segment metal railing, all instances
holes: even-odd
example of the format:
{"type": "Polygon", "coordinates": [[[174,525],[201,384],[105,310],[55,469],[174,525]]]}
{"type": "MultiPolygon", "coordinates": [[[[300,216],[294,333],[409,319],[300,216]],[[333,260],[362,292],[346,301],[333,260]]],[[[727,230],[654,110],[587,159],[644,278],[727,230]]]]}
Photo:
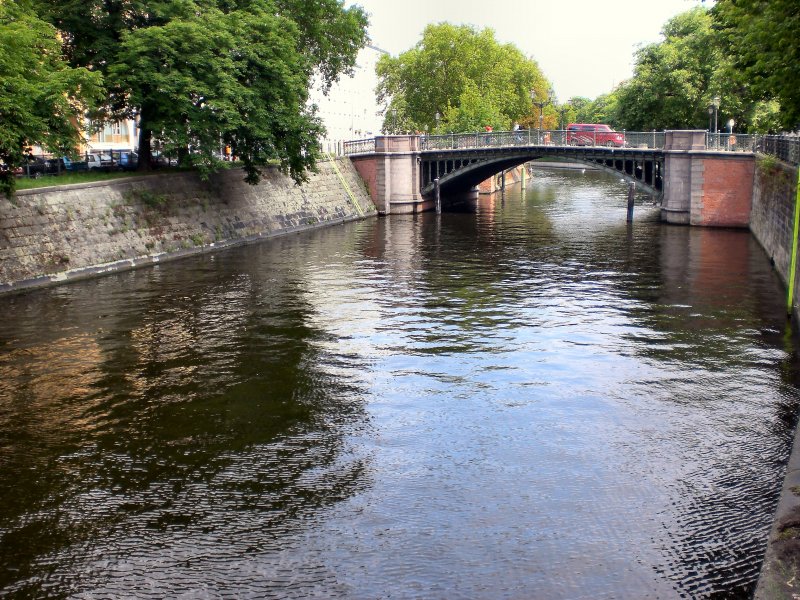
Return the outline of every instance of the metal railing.
{"type": "Polygon", "coordinates": [[[369,138],[367,139],[362,139],[343,142],[343,154],[348,155],[366,153],[371,153],[375,151],[375,138],[369,138]]]}
{"type": "Polygon", "coordinates": [[[792,165],[800,165],[800,138],[796,135],[786,135],[782,136],[774,135],[758,135],[755,144],[755,151],[774,156],[792,165]]]}
{"type": "Polygon", "coordinates": [[[595,146],[661,149],[665,143],[665,133],[653,131],[649,132],[603,132],[552,130],[519,130],[507,132],[478,132],[474,133],[421,136],[420,150],[438,150],[542,145],[547,146],[595,146]]]}
{"type": "Polygon", "coordinates": [[[732,152],[755,152],[758,144],[759,135],[731,133],[714,133],[708,132],[706,135],[706,148],[709,150],[732,152]]]}

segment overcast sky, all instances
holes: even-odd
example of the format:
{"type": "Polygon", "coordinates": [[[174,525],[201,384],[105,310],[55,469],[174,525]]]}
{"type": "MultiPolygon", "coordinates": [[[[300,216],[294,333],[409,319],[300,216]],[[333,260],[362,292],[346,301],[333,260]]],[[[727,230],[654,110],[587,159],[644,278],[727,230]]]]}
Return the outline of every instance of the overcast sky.
{"type": "Polygon", "coordinates": [[[573,96],[598,97],[632,75],[633,55],[639,45],[660,41],[660,32],[667,20],[673,16],[701,4],[699,0],[386,0],[347,0],[346,5],[359,4],[370,14],[372,43],[395,56],[409,49],[419,41],[424,27],[430,23],[446,22],[493,28],[500,43],[513,43],[525,54],[537,61],[545,76],[552,82],[559,101],[564,102],[573,96]]]}

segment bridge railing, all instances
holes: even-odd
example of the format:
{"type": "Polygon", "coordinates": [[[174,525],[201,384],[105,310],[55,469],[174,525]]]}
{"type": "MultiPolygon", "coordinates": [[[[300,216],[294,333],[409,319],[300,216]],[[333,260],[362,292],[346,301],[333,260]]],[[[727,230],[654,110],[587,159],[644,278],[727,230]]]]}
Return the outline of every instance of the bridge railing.
{"type": "Polygon", "coordinates": [[[625,147],[631,148],[652,149],[664,149],[666,141],[666,132],[653,130],[649,132],[632,132],[622,131],[625,142],[625,147]]]}
{"type": "Polygon", "coordinates": [[[375,150],[375,138],[366,138],[368,139],[363,139],[347,141],[343,143],[343,154],[348,155],[366,153],[373,153],[375,150]]]}
{"type": "MultiPolygon", "coordinates": [[[[490,132],[483,132],[437,135],[420,135],[420,150],[440,150],[479,149],[537,145],[550,146],[567,146],[577,144],[591,146],[607,146],[605,134],[601,132],[594,133],[591,137],[583,136],[576,141],[575,137],[569,137],[565,130],[529,130],[490,132]]],[[[774,135],[731,133],[718,133],[706,132],[706,148],[713,151],[736,152],[760,152],[772,155],[794,165],[800,165],[800,136],[790,135],[774,135]]],[[[636,132],[623,131],[624,147],[642,149],[664,149],[667,134],[662,131],[636,132]]],[[[343,143],[343,154],[348,155],[375,152],[375,138],[348,141],[343,143]]]]}
{"type": "MultiPolygon", "coordinates": [[[[580,136],[570,135],[564,130],[525,130],[494,132],[484,132],[422,136],[420,146],[421,150],[448,150],[477,148],[526,146],[534,145],[555,146],[583,145],[588,146],[609,146],[608,134],[601,132],[591,133],[582,131],[580,136]]],[[[665,132],[652,132],[617,132],[623,134],[625,147],[660,149],[665,145],[665,132]]]]}
{"type": "Polygon", "coordinates": [[[800,165],[800,137],[793,135],[780,136],[776,135],[758,135],[755,142],[754,151],[772,155],[792,165],[800,165]]]}
{"type": "Polygon", "coordinates": [[[756,152],[759,140],[762,136],[750,134],[728,133],[716,133],[708,132],[706,135],[706,148],[709,150],[714,150],[732,152],[756,152]]]}

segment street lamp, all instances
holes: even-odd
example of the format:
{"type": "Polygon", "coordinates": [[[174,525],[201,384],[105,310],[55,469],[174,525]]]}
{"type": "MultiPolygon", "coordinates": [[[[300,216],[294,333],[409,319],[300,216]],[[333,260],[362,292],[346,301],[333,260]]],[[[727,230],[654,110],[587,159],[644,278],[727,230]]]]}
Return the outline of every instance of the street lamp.
{"type": "Polygon", "coordinates": [[[566,115],[568,111],[568,109],[565,105],[560,108],[561,122],[561,130],[566,130],[566,115]]]}
{"type": "Polygon", "coordinates": [[[392,133],[394,136],[397,132],[397,109],[393,108],[391,112],[392,112],[393,118],[392,133]]]}
{"type": "Polygon", "coordinates": [[[543,125],[543,108],[551,103],[551,99],[549,96],[544,100],[536,101],[536,91],[532,89],[530,93],[533,105],[539,108],[539,131],[541,132],[543,125]]]}
{"type": "Polygon", "coordinates": [[[713,100],[714,109],[714,133],[718,133],[718,115],[720,104],[720,96],[715,96],[713,100]]]}
{"type": "Polygon", "coordinates": [[[435,114],[436,133],[438,134],[438,131],[441,115],[438,111],[435,114]]]}

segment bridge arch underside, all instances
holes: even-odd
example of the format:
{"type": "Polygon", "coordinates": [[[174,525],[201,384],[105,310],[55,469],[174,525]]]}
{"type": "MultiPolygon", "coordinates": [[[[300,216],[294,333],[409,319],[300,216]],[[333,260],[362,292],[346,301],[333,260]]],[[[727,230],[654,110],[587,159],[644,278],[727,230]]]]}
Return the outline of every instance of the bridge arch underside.
{"type": "MultiPolygon", "coordinates": [[[[435,192],[435,178],[439,179],[440,192],[444,202],[448,196],[460,196],[468,192],[483,181],[501,172],[540,158],[554,158],[553,153],[533,153],[527,152],[491,156],[449,155],[442,153],[421,159],[420,187],[423,198],[434,199],[435,192]]],[[[660,196],[663,188],[663,154],[657,153],[634,154],[619,152],[582,153],[578,154],[572,152],[559,157],[602,169],[630,181],[634,181],[644,191],[655,196],[660,196]]]]}

